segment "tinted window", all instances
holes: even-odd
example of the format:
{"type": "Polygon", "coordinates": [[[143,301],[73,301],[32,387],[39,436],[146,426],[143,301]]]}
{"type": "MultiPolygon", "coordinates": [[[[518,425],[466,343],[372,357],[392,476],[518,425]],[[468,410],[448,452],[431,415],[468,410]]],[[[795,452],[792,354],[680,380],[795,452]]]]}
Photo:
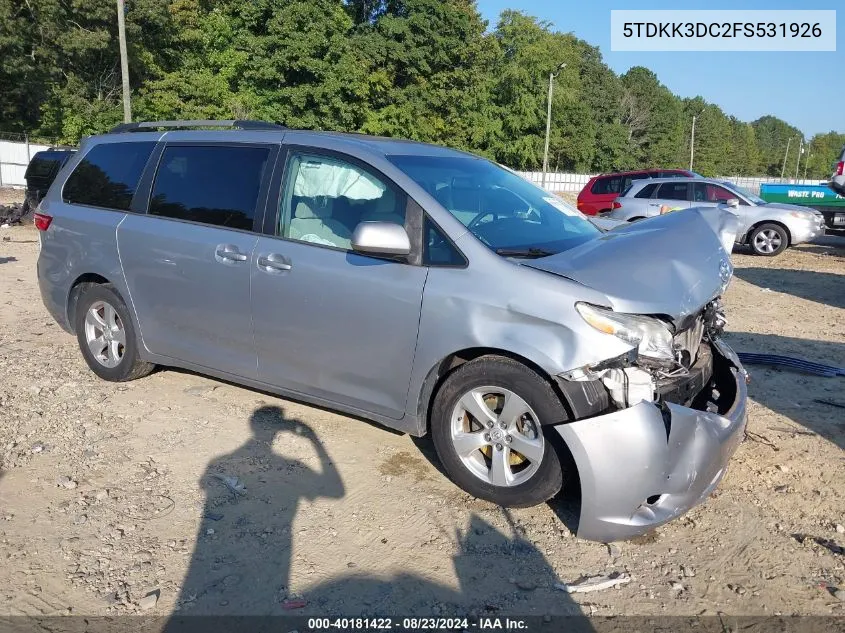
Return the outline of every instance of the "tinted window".
{"type": "Polygon", "coordinates": [[[332,157],[306,154],[294,154],[290,159],[280,216],[280,233],[287,238],[350,250],[352,234],[359,223],[365,221],[389,222],[405,225],[405,196],[371,172],[355,164],[332,157]]]}
{"type": "Polygon", "coordinates": [[[687,200],[687,182],[681,182],[679,183],[666,183],[660,184],[659,189],[655,197],[659,199],[676,200],[687,200]]]}
{"type": "Polygon", "coordinates": [[[681,177],[685,177],[688,175],[682,172],[676,171],[661,171],[656,177],[663,178],[681,177]]]}
{"type": "Polygon", "coordinates": [[[25,179],[40,178],[45,178],[50,176],[53,172],[57,170],[59,166],[59,162],[57,159],[47,158],[42,158],[36,155],[32,160],[27,168],[25,175],[25,179]]]}
{"type": "Polygon", "coordinates": [[[122,210],[128,210],[143,169],[155,145],[155,142],[129,142],[127,143],[106,143],[95,146],[82,159],[64,185],[63,200],[68,203],[79,204],[122,210]]]}
{"type": "Polygon", "coordinates": [[[642,199],[651,197],[658,185],[657,183],[650,183],[642,188],[639,192],[636,193],[634,197],[642,199]]]}
{"type": "Polygon", "coordinates": [[[149,214],[251,231],[261,183],[270,150],[262,147],[232,146],[215,146],[171,146],[166,148],[159,164],[152,192],[149,209],[149,214]]]}
{"type": "Polygon", "coordinates": [[[623,178],[622,185],[623,191],[629,187],[634,181],[642,179],[646,179],[650,178],[650,175],[646,173],[642,173],[640,174],[632,174],[628,175],[623,178]]]}
{"type": "Polygon", "coordinates": [[[607,194],[618,194],[621,190],[621,177],[617,176],[607,177],[598,178],[593,184],[591,188],[591,192],[598,195],[607,194]]]}
{"type": "Polygon", "coordinates": [[[467,264],[466,260],[463,256],[454,246],[451,242],[431,220],[426,216],[424,222],[424,245],[423,264],[430,266],[463,266],[467,264]]]}
{"type": "Polygon", "coordinates": [[[706,202],[715,203],[724,202],[733,198],[737,198],[737,195],[718,185],[707,183],[693,183],[693,200],[696,202],[706,202]]]}

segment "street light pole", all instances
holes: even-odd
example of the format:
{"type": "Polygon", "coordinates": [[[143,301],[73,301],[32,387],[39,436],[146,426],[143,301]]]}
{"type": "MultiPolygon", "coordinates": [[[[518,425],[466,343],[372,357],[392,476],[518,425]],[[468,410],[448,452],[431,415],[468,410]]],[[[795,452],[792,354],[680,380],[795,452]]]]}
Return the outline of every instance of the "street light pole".
{"type": "Polygon", "coordinates": [[[541,187],[545,188],[546,180],[546,176],[548,169],[548,159],[550,135],[552,104],[553,88],[553,79],[566,67],[566,63],[563,63],[558,66],[556,71],[550,72],[549,77],[549,84],[548,95],[546,128],[544,154],[542,175],[541,180],[541,187]]]}
{"type": "Polygon", "coordinates": [[[786,163],[788,154],[789,146],[791,142],[791,137],[789,137],[783,162],[781,176],[782,180],[784,176],[786,163]]]}
{"type": "Polygon", "coordinates": [[[118,29],[122,82],[124,122],[128,124],[132,120],[130,96],[130,92],[127,49],[125,27],[125,7],[124,0],[117,0],[117,9],[118,29]]]}
{"type": "Polygon", "coordinates": [[[697,117],[696,115],[693,115],[692,120],[691,137],[690,150],[690,154],[689,171],[693,170],[694,151],[695,133],[695,125],[697,117]]]}

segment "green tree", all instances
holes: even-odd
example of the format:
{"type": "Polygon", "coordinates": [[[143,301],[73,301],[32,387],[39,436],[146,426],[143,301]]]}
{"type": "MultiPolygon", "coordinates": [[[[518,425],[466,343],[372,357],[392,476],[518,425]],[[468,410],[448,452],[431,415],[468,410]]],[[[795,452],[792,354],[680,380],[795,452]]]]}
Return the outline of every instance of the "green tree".
{"type": "Polygon", "coordinates": [[[774,116],[764,116],[752,123],[758,142],[760,154],[760,163],[757,171],[772,176],[780,176],[783,168],[785,156],[789,165],[789,157],[786,152],[788,146],[793,162],[803,135],[797,128],[774,116]]]}

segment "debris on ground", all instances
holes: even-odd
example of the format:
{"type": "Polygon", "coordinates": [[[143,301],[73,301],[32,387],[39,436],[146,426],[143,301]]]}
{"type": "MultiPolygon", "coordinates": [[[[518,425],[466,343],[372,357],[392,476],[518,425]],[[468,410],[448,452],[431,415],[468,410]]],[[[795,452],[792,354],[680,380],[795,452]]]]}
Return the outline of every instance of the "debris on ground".
{"type": "Polygon", "coordinates": [[[235,497],[246,494],[246,489],[244,484],[240,482],[236,476],[228,476],[216,473],[212,476],[225,484],[235,497]]]}
{"type": "Polygon", "coordinates": [[[609,575],[601,576],[583,577],[572,583],[556,583],[554,588],[570,593],[584,593],[603,590],[620,586],[629,583],[631,579],[630,575],[624,572],[614,572],[609,575]]]}
{"type": "Polygon", "coordinates": [[[138,602],[138,607],[142,610],[146,611],[155,607],[158,601],[160,594],[160,589],[155,589],[147,594],[142,598],[138,602]]]}
{"type": "Polygon", "coordinates": [[[297,599],[291,599],[289,600],[285,600],[282,604],[282,608],[286,610],[293,610],[297,609],[304,608],[307,604],[305,600],[297,599]]]}

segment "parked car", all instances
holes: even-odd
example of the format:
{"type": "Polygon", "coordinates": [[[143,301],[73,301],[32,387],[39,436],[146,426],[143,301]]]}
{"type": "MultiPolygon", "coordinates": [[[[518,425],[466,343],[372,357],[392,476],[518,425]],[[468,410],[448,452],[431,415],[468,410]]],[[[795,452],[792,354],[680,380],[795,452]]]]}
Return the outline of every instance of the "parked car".
{"type": "Polygon", "coordinates": [[[695,177],[699,175],[694,172],[677,169],[648,169],[644,170],[603,174],[592,177],[578,195],[577,200],[577,209],[586,215],[594,215],[611,210],[612,202],[635,181],[654,178],[681,177],[695,177]]]}
{"type": "Polygon", "coordinates": [[[660,215],[676,210],[712,206],[721,208],[739,216],[740,224],[736,236],[737,244],[748,244],[755,254],[766,256],[778,255],[790,245],[806,242],[824,234],[824,217],[816,210],[796,205],[781,203],[768,203],[758,196],[727,181],[698,178],[674,178],[635,182],[615,201],[609,217],[620,220],[633,221],[660,215]]]}
{"type": "Polygon", "coordinates": [[[235,130],[171,130],[188,122],[122,124],[112,133],[85,139],[78,154],[62,169],[35,217],[42,245],[37,268],[43,302],[58,323],[76,337],[88,367],[104,380],[125,381],[148,375],[156,365],[181,367],[363,417],[419,437],[430,433],[439,457],[452,480],[472,495],[506,506],[532,506],[553,497],[575,468],[583,491],[578,535],[602,541],[631,537],[668,521],[704,500],[719,482],[744,431],[747,396],[744,369],[721,335],[723,320],[719,299],[733,274],[728,254],[737,218],[710,208],[602,232],[556,197],[480,157],[433,145],[356,135],[290,130],[264,123],[228,122],[235,130]]]}
{"type": "Polygon", "coordinates": [[[75,151],[71,149],[51,149],[38,152],[31,159],[24,176],[27,184],[26,188],[24,205],[26,213],[36,208],[40,201],[46,193],[62,166],[68,161],[75,151]]]}
{"type": "Polygon", "coordinates": [[[844,146],[836,163],[835,162],[833,173],[829,185],[831,189],[841,196],[845,196],[845,148],[844,146]]]}

